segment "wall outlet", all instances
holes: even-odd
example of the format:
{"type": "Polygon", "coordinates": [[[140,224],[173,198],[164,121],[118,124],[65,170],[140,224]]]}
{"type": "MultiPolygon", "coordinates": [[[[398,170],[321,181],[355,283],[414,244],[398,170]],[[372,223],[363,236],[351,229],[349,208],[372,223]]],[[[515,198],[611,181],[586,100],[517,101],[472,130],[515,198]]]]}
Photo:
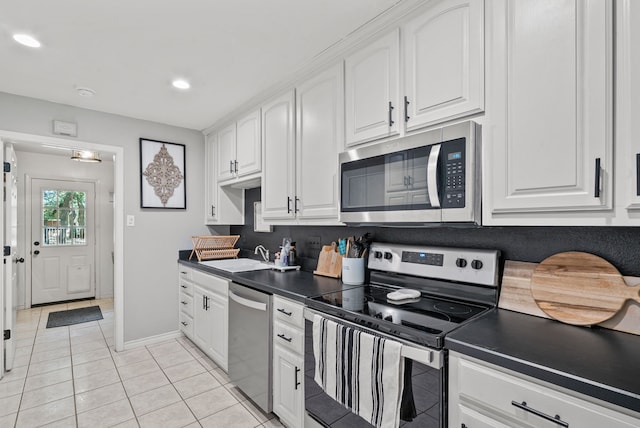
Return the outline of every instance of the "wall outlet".
{"type": "Polygon", "coordinates": [[[321,249],[322,244],[321,243],[321,237],[319,236],[309,236],[307,242],[309,248],[312,249],[321,249]]]}

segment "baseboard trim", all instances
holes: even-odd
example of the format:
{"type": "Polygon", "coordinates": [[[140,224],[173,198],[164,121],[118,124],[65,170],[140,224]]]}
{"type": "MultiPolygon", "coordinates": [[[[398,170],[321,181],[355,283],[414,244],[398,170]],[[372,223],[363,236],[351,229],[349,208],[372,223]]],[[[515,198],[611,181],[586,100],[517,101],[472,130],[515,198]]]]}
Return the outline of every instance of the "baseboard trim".
{"type": "Polygon", "coordinates": [[[175,339],[183,335],[180,330],[176,330],[176,331],[134,340],[125,342],[124,345],[124,350],[127,350],[149,345],[172,339],[175,339]]]}

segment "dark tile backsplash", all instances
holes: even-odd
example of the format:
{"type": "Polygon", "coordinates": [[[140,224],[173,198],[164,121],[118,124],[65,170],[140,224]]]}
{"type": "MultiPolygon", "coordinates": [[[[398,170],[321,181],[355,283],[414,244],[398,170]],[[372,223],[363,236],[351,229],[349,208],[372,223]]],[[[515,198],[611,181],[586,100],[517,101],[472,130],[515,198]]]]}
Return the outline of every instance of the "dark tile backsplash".
{"type": "Polygon", "coordinates": [[[504,259],[534,262],[538,262],[555,253],[565,251],[582,251],[592,253],[602,257],[612,263],[623,275],[640,276],[640,227],[634,227],[445,227],[411,228],[324,226],[275,226],[272,233],[253,232],[253,203],[260,200],[260,188],[246,190],[245,200],[246,224],[242,226],[230,226],[230,233],[241,235],[236,247],[242,248],[242,256],[253,257],[253,249],[261,243],[273,253],[278,250],[283,237],[291,237],[296,243],[296,249],[304,270],[314,270],[317,264],[318,250],[310,249],[308,243],[309,237],[320,236],[322,244],[329,244],[340,237],[361,235],[370,231],[375,241],[381,242],[496,249],[501,251],[504,259]]]}

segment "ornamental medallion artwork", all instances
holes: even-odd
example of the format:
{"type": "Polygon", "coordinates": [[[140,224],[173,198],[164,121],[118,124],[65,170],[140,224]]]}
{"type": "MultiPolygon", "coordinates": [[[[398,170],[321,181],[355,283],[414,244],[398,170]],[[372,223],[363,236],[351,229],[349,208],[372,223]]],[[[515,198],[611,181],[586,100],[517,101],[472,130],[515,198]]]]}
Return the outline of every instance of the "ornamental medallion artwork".
{"type": "Polygon", "coordinates": [[[153,162],[149,163],[143,173],[148,183],[154,190],[155,195],[159,197],[163,205],[166,206],[167,202],[173,195],[175,189],[179,187],[183,180],[183,175],[178,167],[174,163],[174,159],[169,153],[165,145],[163,143],[160,150],[154,157],[153,162]]]}

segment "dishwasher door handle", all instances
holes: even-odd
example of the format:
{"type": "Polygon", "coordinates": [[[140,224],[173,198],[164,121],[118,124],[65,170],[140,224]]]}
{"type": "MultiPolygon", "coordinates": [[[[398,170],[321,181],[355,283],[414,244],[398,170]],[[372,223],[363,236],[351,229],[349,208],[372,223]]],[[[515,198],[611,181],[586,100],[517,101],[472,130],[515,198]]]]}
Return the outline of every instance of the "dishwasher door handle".
{"type": "Polygon", "coordinates": [[[254,309],[262,311],[267,311],[267,304],[265,303],[255,301],[247,299],[236,294],[233,291],[229,290],[229,296],[232,300],[241,305],[254,309]]]}

